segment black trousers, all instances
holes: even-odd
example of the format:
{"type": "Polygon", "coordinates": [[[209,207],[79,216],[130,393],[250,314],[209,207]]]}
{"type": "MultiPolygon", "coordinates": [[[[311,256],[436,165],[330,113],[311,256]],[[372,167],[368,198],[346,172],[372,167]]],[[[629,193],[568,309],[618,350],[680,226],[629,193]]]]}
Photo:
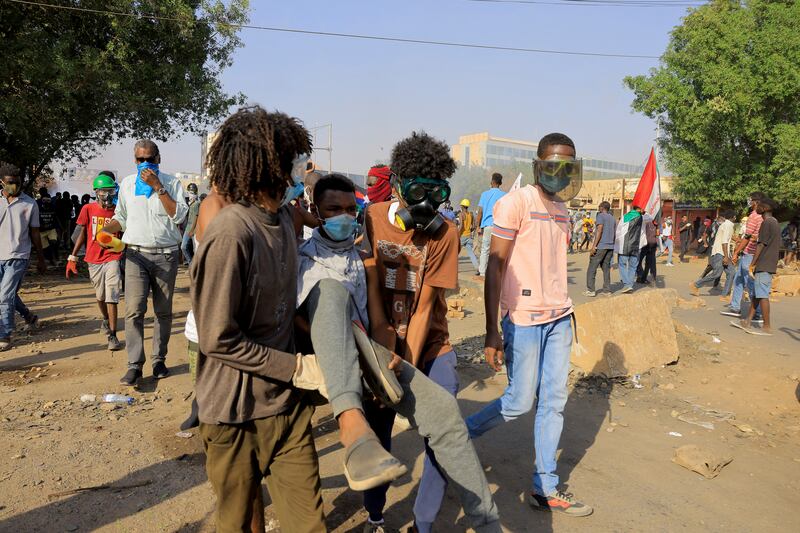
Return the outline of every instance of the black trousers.
{"type": "Polygon", "coordinates": [[[589,265],[587,271],[587,291],[595,292],[595,286],[596,272],[599,266],[602,268],[603,276],[603,289],[610,291],[611,277],[610,271],[611,269],[611,263],[613,256],[613,250],[609,249],[598,249],[595,254],[590,257],[589,265]]]}
{"type": "Polygon", "coordinates": [[[637,267],[637,281],[640,283],[646,283],[649,274],[652,273],[653,279],[655,282],[657,280],[656,273],[656,254],[658,247],[657,243],[653,244],[649,244],[640,250],[639,259],[639,263],[637,267]]]}

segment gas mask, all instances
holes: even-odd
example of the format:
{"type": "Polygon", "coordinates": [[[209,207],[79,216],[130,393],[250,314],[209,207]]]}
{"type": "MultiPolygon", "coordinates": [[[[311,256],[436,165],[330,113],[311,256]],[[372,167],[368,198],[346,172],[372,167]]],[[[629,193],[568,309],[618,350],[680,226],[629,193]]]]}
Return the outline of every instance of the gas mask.
{"type": "Polygon", "coordinates": [[[538,185],[556,201],[561,202],[567,202],[576,197],[582,186],[582,160],[560,155],[554,155],[545,160],[535,159],[533,165],[534,181],[538,185]]]}
{"type": "Polygon", "coordinates": [[[116,189],[96,189],[96,197],[99,204],[104,208],[109,209],[114,207],[116,199],[117,193],[116,189]]]}
{"type": "MultiPolygon", "coordinates": [[[[444,223],[444,219],[438,211],[440,205],[449,199],[450,193],[450,185],[444,180],[417,177],[408,179],[400,179],[399,184],[400,195],[407,205],[397,210],[396,217],[396,223],[403,231],[420,230],[430,235],[435,234],[444,223]]],[[[398,177],[394,179],[396,185],[398,177]]]]}

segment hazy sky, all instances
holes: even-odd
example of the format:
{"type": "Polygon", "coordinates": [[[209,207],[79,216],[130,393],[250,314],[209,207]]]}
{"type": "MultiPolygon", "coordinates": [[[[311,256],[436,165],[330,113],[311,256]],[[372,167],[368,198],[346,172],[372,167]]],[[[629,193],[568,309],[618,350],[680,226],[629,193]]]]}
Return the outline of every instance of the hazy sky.
{"type": "MultiPolygon", "coordinates": [[[[338,170],[362,173],[378,159],[387,159],[394,142],[420,128],[454,145],[461,134],[488,130],[494,135],[535,141],[550,131],[563,131],[575,140],[579,154],[643,164],[655,135],[653,122],[631,111],[632,94],[621,83],[625,75],[645,73],[658,64],[656,59],[623,59],[537,54],[370,41],[242,29],[243,47],[236,52],[233,65],[222,77],[227,91],[244,93],[250,101],[297,116],[309,126],[333,123],[333,166],[338,170]]],[[[445,0],[291,0],[252,0],[251,24],[314,30],[558,50],[621,53],[659,56],[665,50],[670,31],[685,14],[686,7],[654,8],[523,4],[445,0]]],[[[200,171],[200,140],[192,135],[161,143],[163,171],[200,171]]],[[[132,141],[110,147],[89,167],[118,169],[125,176],[132,168],[132,141]]],[[[327,154],[319,153],[318,158],[327,162],[327,154]]]]}

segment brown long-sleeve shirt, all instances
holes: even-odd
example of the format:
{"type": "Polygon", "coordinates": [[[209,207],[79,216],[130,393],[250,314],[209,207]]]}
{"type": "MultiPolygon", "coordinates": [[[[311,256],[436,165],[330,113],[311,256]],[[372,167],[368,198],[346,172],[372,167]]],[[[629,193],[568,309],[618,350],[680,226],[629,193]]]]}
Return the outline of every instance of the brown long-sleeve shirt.
{"type": "Polygon", "coordinates": [[[283,207],[276,216],[255,205],[235,204],[221,211],[208,228],[191,266],[191,297],[199,338],[196,390],[200,420],[206,424],[235,423],[276,415],[288,409],[295,401],[291,380],[296,366],[292,327],[296,304],[297,253],[291,212],[283,207]]]}

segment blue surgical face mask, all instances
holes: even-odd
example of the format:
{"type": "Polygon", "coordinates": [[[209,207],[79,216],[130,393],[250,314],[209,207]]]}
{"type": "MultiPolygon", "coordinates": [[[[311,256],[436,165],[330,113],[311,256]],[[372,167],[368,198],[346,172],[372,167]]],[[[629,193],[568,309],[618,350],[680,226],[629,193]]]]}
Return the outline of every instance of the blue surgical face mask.
{"type": "Polygon", "coordinates": [[[358,225],[355,217],[344,212],[343,214],[327,218],[323,222],[323,228],[326,234],[334,241],[343,241],[354,236],[358,227],[358,225]]]}

